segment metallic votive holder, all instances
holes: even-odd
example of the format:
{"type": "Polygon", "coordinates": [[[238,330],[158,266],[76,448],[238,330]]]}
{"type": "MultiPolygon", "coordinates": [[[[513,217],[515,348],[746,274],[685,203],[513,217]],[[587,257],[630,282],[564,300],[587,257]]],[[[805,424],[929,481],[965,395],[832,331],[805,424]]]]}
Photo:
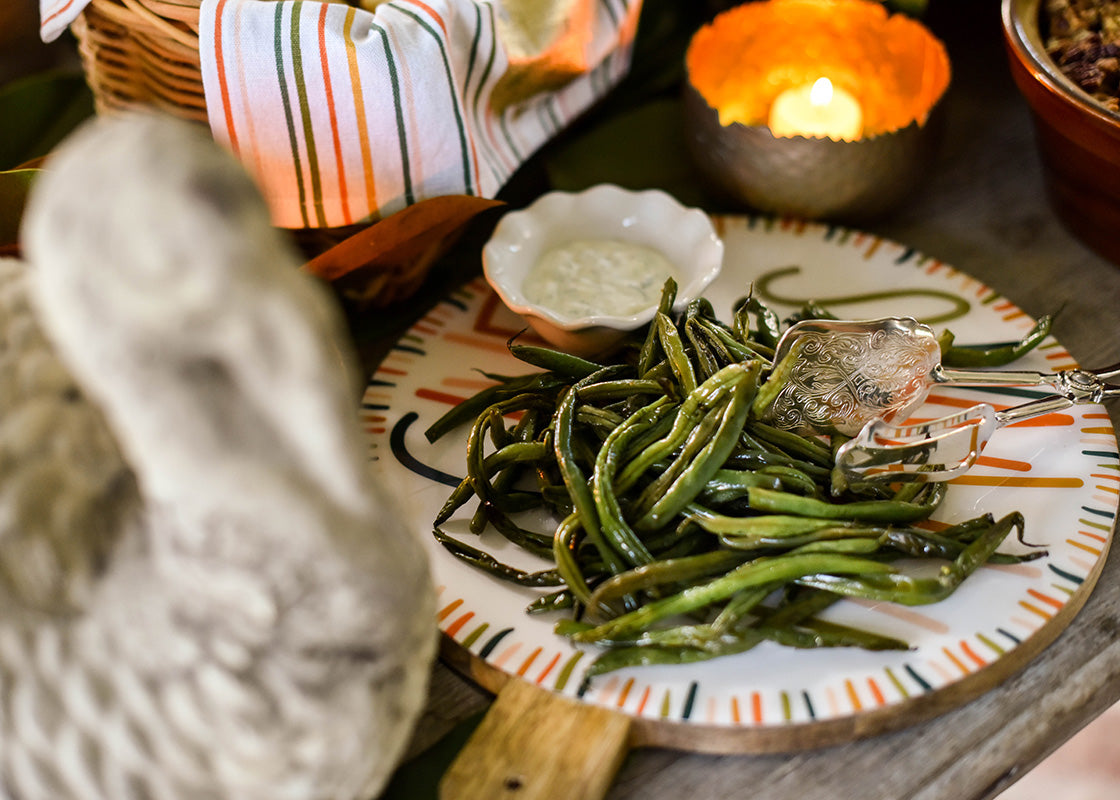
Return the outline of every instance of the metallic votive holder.
{"type": "Polygon", "coordinates": [[[877,0],[757,0],[730,8],[696,31],[686,54],[686,80],[683,101],[685,139],[695,165],[712,190],[731,202],[760,212],[843,222],[860,222],[887,213],[920,184],[935,160],[942,130],[941,102],[952,72],[944,45],[916,20],[901,13],[892,14],[877,0]],[[768,125],[775,103],[788,90],[808,86],[824,76],[861,106],[863,130],[859,139],[774,136],[768,125]]]}
{"type": "Polygon", "coordinates": [[[748,126],[737,122],[723,126],[717,113],[691,84],[685,84],[683,103],[685,139],[695,165],[712,190],[731,202],[762,212],[808,219],[826,219],[841,222],[859,222],[885,215],[920,185],[933,163],[943,128],[943,115],[935,105],[923,126],[915,122],[900,130],[853,141],[837,141],[825,138],[775,137],[766,126],[748,126]]]}

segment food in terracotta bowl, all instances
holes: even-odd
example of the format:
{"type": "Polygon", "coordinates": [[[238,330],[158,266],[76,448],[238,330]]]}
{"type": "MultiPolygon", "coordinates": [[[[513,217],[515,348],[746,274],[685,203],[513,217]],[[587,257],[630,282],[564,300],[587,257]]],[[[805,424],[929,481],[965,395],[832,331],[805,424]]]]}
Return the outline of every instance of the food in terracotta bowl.
{"type": "Polygon", "coordinates": [[[672,277],[678,287],[674,309],[678,311],[702,293],[721,271],[724,247],[707,214],[698,209],[686,207],[660,190],[630,191],[611,184],[601,184],[577,193],[549,192],[524,209],[504,215],[481,253],[485,277],[509,309],[525,318],[535,332],[557,348],[585,357],[605,353],[654,317],[667,280],[672,277]]]}
{"type": "MultiPolygon", "coordinates": [[[[1120,113],[1107,94],[1116,76],[1108,73],[1116,68],[1094,26],[1113,4],[1087,0],[1002,0],[1003,30],[1012,76],[1031,109],[1048,193],[1058,216],[1075,235],[1103,256],[1120,265],[1120,136],[1120,113]],[[1102,43],[1099,47],[1092,43],[1095,35],[1102,43]]],[[[1106,37],[1110,26],[1101,27],[1106,37]]]]}
{"type": "Polygon", "coordinates": [[[1109,111],[1120,112],[1120,4],[1113,0],[1045,0],[1042,7],[1040,21],[1044,33],[1047,52],[1062,72],[1109,111]]]}

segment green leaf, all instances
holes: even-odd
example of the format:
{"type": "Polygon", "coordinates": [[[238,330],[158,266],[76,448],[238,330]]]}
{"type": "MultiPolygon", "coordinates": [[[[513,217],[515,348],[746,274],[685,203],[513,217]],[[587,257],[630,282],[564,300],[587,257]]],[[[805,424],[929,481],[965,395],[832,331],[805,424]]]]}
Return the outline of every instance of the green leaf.
{"type": "Polygon", "coordinates": [[[907,14],[913,17],[920,17],[924,15],[928,5],[928,0],[882,0],[889,9],[907,14]]]}
{"type": "Polygon", "coordinates": [[[379,800],[437,800],[439,782],[483,718],[486,712],[479,712],[466,718],[429,749],[398,767],[379,800]]]}
{"type": "Polygon", "coordinates": [[[0,169],[10,169],[45,155],[82,121],[94,113],[92,94],[82,76],[66,72],[48,71],[14,81],[0,89],[0,169]]]}
{"type": "Polygon", "coordinates": [[[0,173],[0,248],[18,243],[19,229],[25,204],[32,185],[41,170],[35,169],[20,169],[0,173]]]}
{"type": "Polygon", "coordinates": [[[678,0],[644,0],[632,54],[630,69],[620,84],[611,94],[608,106],[612,109],[625,109],[643,102],[658,94],[677,93],[683,79],[685,54],[693,33],[705,19],[705,9],[699,4],[682,2],[678,0]]]}
{"type": "Polygon", "coordinates": [[[704,196],[697,173],[687,154],[680,103],[675,97],[655,100],[614,116],[561,143],[548,153],[545,164],[552,189],[578,191],[599,183],[608,182],[633,190],[656,188],[667,192],[686,205],[704,205],[711,200],[704,196]]]}

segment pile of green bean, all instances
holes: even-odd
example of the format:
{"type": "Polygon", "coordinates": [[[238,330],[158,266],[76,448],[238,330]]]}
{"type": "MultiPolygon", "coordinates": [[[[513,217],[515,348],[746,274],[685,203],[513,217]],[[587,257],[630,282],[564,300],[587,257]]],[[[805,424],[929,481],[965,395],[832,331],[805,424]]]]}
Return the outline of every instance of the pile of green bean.
{"type": "MultiPolygon", "coordinates": [[[[945,497],[944,483],[834,487],[832,480],[833,451],[842,437],[806,437],[766,425],[754,413],[771,391],[772,356],[783,325],[772,311],[751,296],[736,303],[731,324],[720,323],[707,300],[696,301],[674,315],[675,285],[668,283],[655,319],[602,364],[546,348],[509,342],[511,353],[538,371],[517,377],[489,375],[496,383],[450,411],[425,432],[431,441],[467,423],[466,478],[451,494],[434,522],[434,536],[453,555],[504,580],[545,590],[527,611],[572,610],[555,628],[559,634],[602,648],[587,677],[633,665],[691,662],[744,651],[767,639],[793,647],[907,648],[906,642],[819,619],[819,613],[844,596],[916,605],[941,601],[984,562],[1015,562],[1043,554],[1011,555],[995,552],[1013,528],[1022,539],[1023,517],[1015,512],[997,520],[988,514],[936,532],[924,525],[945,497]],[[446,533],[441,526],[473,499],[477,502],[468,529],[477,535],[489,526],[518,546],[551,562],[552,567],[531,573],[504,564],[478,547],[446,533]],[[517,523],[518,513],[541,507],[560,521],[551,532],[528,530],[517,523]],[[900,569],[899,560],[939,559],[936,574],[900,569]]],[[[1006,363],[1040,342],[1051,324],[1048,318],[1019,343],[961,350],[946,336],[944,360],[966,359],[972,365],[1006,363]]],[[[827,316],[824,309],[809,307],[794,319],[827,316]]]]}

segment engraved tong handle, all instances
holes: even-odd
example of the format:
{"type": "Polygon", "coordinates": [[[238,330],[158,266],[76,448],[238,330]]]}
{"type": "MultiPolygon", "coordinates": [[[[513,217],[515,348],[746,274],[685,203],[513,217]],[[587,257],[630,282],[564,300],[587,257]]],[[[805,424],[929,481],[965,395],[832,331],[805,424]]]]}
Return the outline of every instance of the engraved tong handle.
{"type": "Polygon", "coordinates": [[[1029,371],[995,371],[965,370],[946,368],[939,365],[931,373],[931,378],[938,384],[964,384],[980,386],[1019,386],[1046,385],[1060,397],[1070,399],[1070,404],[1081,403],[1098,403],[1107,398],[1120,396],[1120,383],[1110,383],[1109,380],[1120,380],[1120,362],[1111,366],[1094,370],[1075,369],[1049,373],[1029,371]]]}
{"type": "Polygon", "coordinates": [[[1056,393],[999,411],[983,402],[962,412],[927,422],[908,425],[893,425],[882,419],[871,420],[856,436],[838,449],[834,477],[835,487],[874,480],[931,482],[947,480],[968,470],[976,461],[984,447],[997,429],[1008,424],[1064,409],[1077,404],[1098,403],[1107,398],[1120,397],[1120,384],[1109,382],[1120,377],[1120,363],[1098,370],[1067,370],[1048,376],[1038,373],[1056,393]]]}

